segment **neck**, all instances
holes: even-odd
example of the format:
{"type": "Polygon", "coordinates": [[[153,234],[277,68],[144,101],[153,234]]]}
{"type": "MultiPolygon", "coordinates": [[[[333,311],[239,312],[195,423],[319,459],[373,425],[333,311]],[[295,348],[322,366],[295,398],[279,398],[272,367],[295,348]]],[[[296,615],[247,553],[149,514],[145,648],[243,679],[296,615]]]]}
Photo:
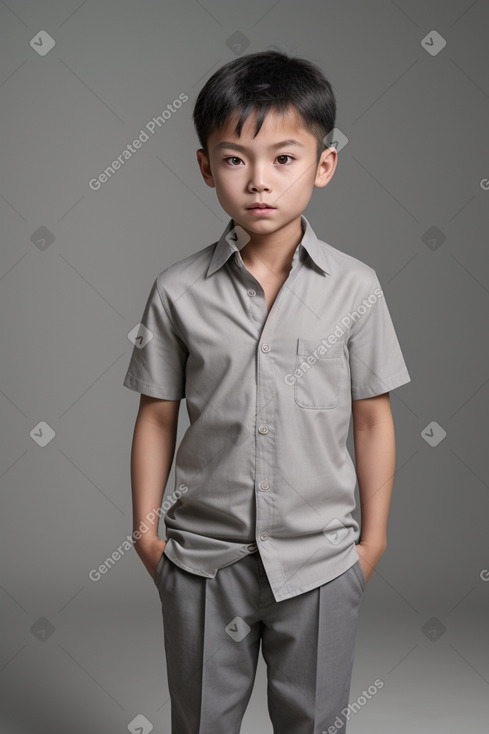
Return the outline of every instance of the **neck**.
{"type": "Polygon", "coordinates": [[[276,272],[282,271],[287,272],[290,268],[294,253],[303,236],[300,217],[272,234],[264,234],[248,233],[251,238],[241,249],[240,253],[244,263],[251,268],[264,266],[276,272]]]}

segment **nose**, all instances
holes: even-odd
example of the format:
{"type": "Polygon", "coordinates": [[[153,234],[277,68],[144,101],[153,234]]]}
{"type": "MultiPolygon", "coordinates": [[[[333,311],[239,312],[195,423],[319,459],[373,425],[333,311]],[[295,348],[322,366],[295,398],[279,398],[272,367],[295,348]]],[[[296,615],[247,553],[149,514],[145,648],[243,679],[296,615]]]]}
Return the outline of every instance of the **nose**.
{"type": "Polygon", "coordinates": [[[269,185],[264,181],[263,167],[255,166],[250,177],[250,179],[248,187],[250,191],[269,191],[270,189],[269,185]]]}
{"type": "Polygon", "coordinates": [[[264,184],[250,182],[249,190],[254,192],[269,191],[270,189],[268,185],[264,184]]]}

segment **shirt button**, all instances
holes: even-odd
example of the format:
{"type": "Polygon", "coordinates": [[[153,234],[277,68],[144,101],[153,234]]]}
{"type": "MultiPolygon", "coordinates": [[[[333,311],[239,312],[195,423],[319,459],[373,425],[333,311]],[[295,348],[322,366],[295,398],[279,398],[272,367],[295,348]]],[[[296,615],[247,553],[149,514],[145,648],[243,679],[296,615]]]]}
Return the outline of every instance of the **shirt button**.
{"type": "Polygon", "coordinates": [[[265,481],[262,481],[260,484],[260,488],[263,490],[267,490],[271,487],[270,486],[269,482],[265,481]]]}
{"type": "Polygon", "coordinates": [[[265,424],[263,424],[259,426],[259,429],[258,429],[261,434],[267,434],[269,431],[269,427],[265,424]]]}
{"type": "Polygon", "coordinates": [[[263,532],[262,534],[261,532],[260,538],[263,540],[267,540],[269,538],[269,534],[265,532],[263,532]]]}
{"type": "Polygon", "coordinates": [[[261,348],[262,352],[266,352],[265,353],[270,351],[270,345],[268,344],[263,344],[261,348]]]}
{"type": "Polygon", "coordinates": [[[251,544],[247,546],[247,549],[251,552],[253,552],[257,550],[257,546],[255,544],[251,544]]]}
{"type": "Polygon", "coordinates": [[[253,289],[249,289],[247,292],[249,296],[254,296],[256,295],[256,291],[253,289]]]}

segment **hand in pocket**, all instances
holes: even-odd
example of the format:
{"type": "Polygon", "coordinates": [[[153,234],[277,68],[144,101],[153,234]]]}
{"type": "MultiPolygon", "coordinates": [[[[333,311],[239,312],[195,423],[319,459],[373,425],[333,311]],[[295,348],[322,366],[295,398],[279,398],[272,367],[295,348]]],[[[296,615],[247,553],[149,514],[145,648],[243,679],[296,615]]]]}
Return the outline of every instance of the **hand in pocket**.
{"type": "Polygon", "coordinates": [[[138,554],[153,580],[155,575],[156,568],[162,556],[166,546],[166,542],[158,537],[156,538],[141,538],[135,545],[138,554]]]}
{"type": "Polygon", "coordinates": [[[368,551],[360,542],[356,547],[359,558],[359,562],[365,576],[366,581],[367,585],[374,571],[377,560],[369,557],[368,551]]]}

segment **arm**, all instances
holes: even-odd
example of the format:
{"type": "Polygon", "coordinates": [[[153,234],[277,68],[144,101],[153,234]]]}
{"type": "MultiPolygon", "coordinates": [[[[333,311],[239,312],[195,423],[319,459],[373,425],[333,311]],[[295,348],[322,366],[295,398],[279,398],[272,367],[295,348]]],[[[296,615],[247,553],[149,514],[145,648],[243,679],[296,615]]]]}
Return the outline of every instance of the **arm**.
{"type": "Polygon", "coordinates": [[[356,547],[359,555],[361,564],[368,582],[380,558],[385,550],[387,542],[387,524],[392,492],[395,467],[395,438],[394,425],[391,410],[389,392],[374,397],[352,401],[353,428],[357,475],[359,488],[361,512],[361,532],[360,541],[356,547]]]}
{"type": "Polygon", "coordinates": [[[133,532],[139,529],[140,523],[145,523],[149,529],[141,535],[140,539],[135,541],[134,547],[152,577],[167,543],[158,537],[158,517],[155,513],[160,507],[174,456],[180,400],[164,400],[141,394],[139,409],[135,425],[131,453],[131,474],[133,517],[133,532]],[[153,524],[148,520],[148,516],[155,517],[153,524]]]}

